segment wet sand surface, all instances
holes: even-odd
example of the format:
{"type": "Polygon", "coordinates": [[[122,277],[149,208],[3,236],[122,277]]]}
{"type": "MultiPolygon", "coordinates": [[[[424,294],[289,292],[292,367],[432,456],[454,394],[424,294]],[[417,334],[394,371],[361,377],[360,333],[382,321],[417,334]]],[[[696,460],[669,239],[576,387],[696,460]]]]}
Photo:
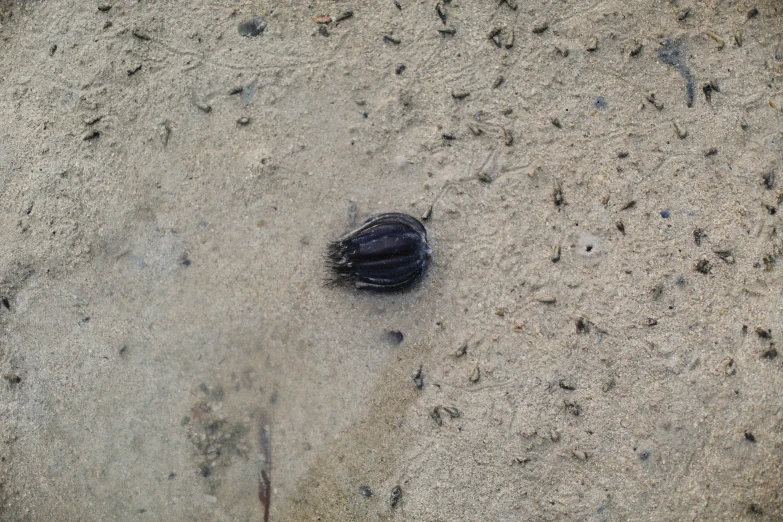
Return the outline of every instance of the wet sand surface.
{"type": "Polygon", "coordinates": [[[101,2],[0,0],[0,461],[0,520],[465,521],[783,520],[783,360],[777,348],[783,329],[780,204],[783,199],[783,4],[777,2],[535,2],[445,1],[176,3],[122,0],[101,2]],[[405,212],[425,220],[433,253],[431,270],[413,290],[388,296],[324,285],[326,243],[379,212],[405,212]]]}

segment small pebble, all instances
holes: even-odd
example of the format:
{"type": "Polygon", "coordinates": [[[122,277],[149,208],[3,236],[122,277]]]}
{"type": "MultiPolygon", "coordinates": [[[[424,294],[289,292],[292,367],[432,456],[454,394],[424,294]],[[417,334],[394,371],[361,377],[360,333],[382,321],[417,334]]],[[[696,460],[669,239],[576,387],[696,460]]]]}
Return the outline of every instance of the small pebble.
{"type": "Polygon", "coordinates": [[[364,485],[359,487],[360,494],[366,498],[370,498],[373,494],[372,489],[368,486],[364,485]]]}
{"type": "Polygon", "coordinates": [[[17,384],[21,382],[21,378],[19,375],[8,373],[6,373],[2,375],[3,379],[7,380],[9,383],[13,384],[17,384]]]}
{"type": "Polygon", "coordinates": [[[585,461],[588,459],[588,455],[584,451],[578,450],[573,450],[572,452],[573,456],[580,460],[585,461]]]}
{"type": "Polygon", "coordinates": [[[398,484],[392,491],[390,497],[390,504],[392,508],[396,507],[400,500],[401,500],[402,494],[402,490],[400,486],[398,484]]]}
{"type": "Polygon", "coordinates": [[[664,210],[660,211],[661,218],[668,219],[670,216],[670,211],[668,210],[664,210]]]}
{"type": "Polygon", "coordinates": [[[481,372],[478,366],[477,365],[470,376],[470,381],[473,383],[477,383],[480,379],[481,372]]]}
{"type": "Polygon", "coordinates": [[[392,330],[386,332],[385,337],[390,344],[397,345],[403,342],[404,338],[403,332],[392,330]]]}
{"type": "Polygon", "coordinates": [[[238,33],[244,37],[254,37],[263,33],[266,27],[266,24],[262,18],[258,17],[253,17],[241,22],[238,26],[238,33]]]}
{"type": "Polygon", "coordinates": [[[249,124],[250,123],[250,119],[246,117],[242,117],[237,120],[237,122],[238,124],[244,126],[249,124]]]}
{"type": "Polygon", "coordinates": [[[198,101],[199,102],[195,102],[196,107],[200,110],[205,113],[210,113],[212,109],[211,105],[207,103],[198,101]]]}
{"type": "Polygon", "coordinates": [[[548,22],[545,21],[538,24],[533,27],[532,32],[535,34],[540,34],[546,31],[549,27],[548,22]]]}

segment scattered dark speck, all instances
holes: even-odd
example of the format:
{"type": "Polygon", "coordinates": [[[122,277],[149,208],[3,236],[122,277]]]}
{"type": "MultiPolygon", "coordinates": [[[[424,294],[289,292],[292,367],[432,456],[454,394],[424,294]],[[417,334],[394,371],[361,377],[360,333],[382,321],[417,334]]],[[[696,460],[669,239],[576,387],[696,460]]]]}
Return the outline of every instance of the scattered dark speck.
{"type": "Polygon", "coordinates": [[[773,347],[768,350],[764,352],[763,357],[767,359],[772,359],[776,358],[778,354],[777,350],[773,347]]]}
{"type": "Polygon", "coordinates": [[[664,210],[660,211],[661,218],[668,219],[670,216],[670,211],[668,210],[664,210]]]}
{"type": "Polygon", "coordinates": [[[766,329],[766,330],[760,327],[757,327],[755,331],[757,334],[759,338],[768,339],[772,338],[772,334],[771,329],[766,329]]]}
{"type": "Polygon", "coordinates": [[[368,113],[366,112],[365,111],[362,115],[364,119],[368,118],[368,113]]]}
{"type": "Polygon", "coordinates": [[[618,158],[623,159],[628,157],[629,155],[629,153],[625,151],[622,151],[618,153],[618,158]]]}
{"type": "Polygon", "coordinates": [[[423,370],[421,366],[420,366],[417,371],[415,375],[413,376],[413,380],[415,384],[417,389],[421,390],[423,387],[424,378],[423,375],[423,370]]]}
{"type": "Polygon", "coordinates": [[[258,17],[253,17],[238,24],[238,31],[241,36],[248,37],[254,37],[263,33],[266,27],[266,24],[262,18],[258,17]]]}
{"type": "Polygon", "coordinates": [[[593,245],[587,245],[585,248],[585,249],[587,252],[591,252],[593,248],[593,245]]]}
{"type": "Polygon", "coordinates": [[[402,332],[394,330],[390,330],[385,333],[385,337],[386,341],[393,345],[397,345],[403,342],[404,336],[402,332]]]}
{"type": "Polygon", "coordinates": [[[595,108],[602,109],[606,108],[608,105],[604,97],[602,96],[596,96],[593,100],[592,104],[595,108]]]}
{"type": "Polygon", "coordinates": [[[756,442],[756,439],[752,432],[748,431],[745,431],[744,436],[747,441],[754,443],[756,442]]]}
{"type": "Polygon", "coordinates": [[[694,240],[697,246],[700,246],[702,241],[706,236],[703,229],[699,228],[693,230],[693,232],[694,240]]]}
{"type": "Polygon", "coordinates": [[[124,356],[122,355],[126,355],[128,351],[128,347],[127,345],[123,345],[120,349],[119,351],[119,355],[124,356]]]}
{"type": "Polygon", "coordinates": [[[763,515],[763,509],[757,504],[753,503],[749,505],[747,510],[748,514],[759,515],[763,515]]]}
{"type": "Polygon", "coordinates": [[[181,262],[183,266],[188,267],[191,265],[191,261],[188,259],[186,258],[181,261],[181,262]]]}
{"type": "Polygon", "coordinates": [[[175,479],[177,477],[176,473],[173,472],[168,475],[168,479],[171,480],[175,479]]]}
{"type": "Polygon", "coordinates": [[[711,273],[712,264],[706,259],[700,259],[695,266],[695,270],[705,275],[711,273]]]}
{"type": "Polygon", "coordinates": [[[2,299],[0,299],[0,303],[2,303],[2,306],[10,310],[10,304],[9,300],[5,297],[2,297],[2,299]]]}
{"type": "Polygon", "coordinates": [[[681,287],[686,285],[686,279],[683,275],[679,275],[676,279],[675,284],[681,287]]]}
{"type": "Polygon", "coordinates": [[[360,486],[359,490],[360,494],[366,498],[368,498],[372,497],[373,493],[372,489],[368,486],[364,485],[360,486]]]}
{"type": "Polygon", "coordinates": [[[21,382],[21,378],[20,376],[16,374],[7,373],[2,375],[2,377],[10,383],[13,384],[17,384],[21,382]]]}
{"type": "Polygon", "coordinates": [[[640,460],[645,461],[649,459],[650,455],[651,454],[647,451],[643,451],[639,453],[639,456],[640,460]]]}
{"type": "Polygon", "coordinates": [[[590,331],[590,325],[589,321],[588,321],[583,318],[579,318],[576,322],[576,332],[579,333],[589,333],[590,331]]]}
{"type": "Polygon", "coordinates": [[[775,171],[769,171],[765,173],[762,176],[765,188],[768,190],[772,190],[775,186],[775,171]]]}
{"type": "Polygon", "coordinates": [[[703,92],[705,96],[706,101],[711,104],[711,97],[713,90],[713,89],[712,85],[708,83],[703,86],[703,92]]]}
{"type": "Polygon", "coordinates": [[[754,7],[755,8],[750,9],[747,14],[747,19],[751,19],[754,18],[759,15],[759,11],[758,9],[754,7]]]}
{"type": "Polygon", "coordinates": [[[209,462],[202,462],[198,467],[199,474],[203,477],[207,477],[210,476],[212,470],[210,465],[209,462]]]}
{"type": "Polygon", "coordinates": [[[399,75],[403,72],[405,71],[406,67],[404,64],[400,64],[396,67],[395,72],[395,74],[399,75]]]}

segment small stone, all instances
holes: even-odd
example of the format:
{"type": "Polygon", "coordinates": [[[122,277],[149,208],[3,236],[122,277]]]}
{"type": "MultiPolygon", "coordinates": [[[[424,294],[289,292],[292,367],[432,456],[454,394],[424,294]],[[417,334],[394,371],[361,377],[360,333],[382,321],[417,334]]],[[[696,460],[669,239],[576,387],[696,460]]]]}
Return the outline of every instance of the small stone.
{"type": "Polygon", "coordinates": [[[478,179],[483,182],[486,183],[491,183],[493,180],[491,176],[486,172],[482,170],[477,175],[478,179]]]}
{"type": "Polygon", "coordinates": [[[701,273],[706,275],[711,273],[712,264],[706,259],[700,259],[695,266],[695,270],[701,273]]]}
{"type": "Polygon", "coordinates": [[[401,499],[402,495],[402,489],[398,484],[392,491],[390,497],[390,507],[395,508],[401,499]]]}
{"type": "Polygon", "coordinates": [[[548,22],[544,21],[537,24],[533,27],[532,32],[535,34],[540,34],[546,31],[549,27],[548,22]]]}
{"type": "Polygon", "coordinates": [[[586,452],[579,450],[572,450],[572,455],[576,458],[580,460],[585,461],[588,459],[588,455],[586,452]]]}
{"type": "Polygon", "coordinates": [[[148,34],[140,29],[134,29],[132,32],[133,36],[134,36],[139,39],[145,41],[149,41],[151,38],[148,34]]]}
{"type": "Polygon", "coordinates": [[[513,145],[514,141],[514,137],[513,132],[512,130],[507,128],[503,128],[504,140],[505,146],[509,146],[513,145]]]}
{"type": "Polygon", "coordinates": [[[399,331],[391,330],[386,332],[385,337],[388,343],[393,345],[397,345],[403,342],[404,338],[404,334],[399,331]]]}
{"type": "Polygon", "coordinates": [[[198,109],[205,113],[210,113],[212,109],[211,105],[205,102],[198,101],[194,103],[198,109]]]}
{"type": "Polygon", "coordinates": [[[360,486],[359,490],[361,495],[366,498],[370,498],[373,494],[372,490],[369,486],[363,485],[364,486],[360,486]]]}
{"type": "Polygon", "coordinates": [[[477,383],[480,379],[481,372],[478,366],[476,366],[473,371],[469,378],[472,383],[477,383]]]}
{"type": "Polygon", "coordinates": [[[535,299],[539,302],[545,304],[555,304],[556,302],[556,298],[554,295],[547,293],[541,293],[536,295],[535,299]]]}
{"type": "Polygon", "coordinates": [[[598,48],[598,42],[597,38],[592,38],[589,42],[586,48],[587,52],[593,52],[597,50],[598,48]]]}
{"type": "Polygon", "coordinates": [[[245,126],[249,124],[251,120],[247,117],[242,117],[238,119],[237,122],[240,125],[245,126]]]}
{"type": "Polygon", "coordinates": [[[6,373],[2,375],[3,379],[7,380],[9,383],[13,384],[17,384],[21,382],[21,378],[19,375],[10,373],[6,373]]]}
{"type": "Polygon", "coordinates": [[[263,33],[267,25],[263,19],[259,17],[253,17],[241,22],[238,26],[238,33],[244,37],[255,37],[263,33]]]}
{"type": "Polygon", "coordinates": [[[110,9],[111,11],[112,6],[111,4],[99,4],[98,6],[98,10],[102,12],[108,12],[110,9]]]}

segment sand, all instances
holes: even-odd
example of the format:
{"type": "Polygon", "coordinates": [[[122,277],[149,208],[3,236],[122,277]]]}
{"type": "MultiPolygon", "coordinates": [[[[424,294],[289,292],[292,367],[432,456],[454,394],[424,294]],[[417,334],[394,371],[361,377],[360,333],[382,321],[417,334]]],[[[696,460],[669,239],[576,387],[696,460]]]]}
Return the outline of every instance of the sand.
{"type": "Polygon", "coordinates": [[[783,198],[783,5],[779,2],[527,2],[459,1],[298,2],[0,1],[0,519],[12,521],[118,520],[263,521],[259,486],[268,477],[272,521],[457,521],[782,520],[783,516],[783,360],[776,347],[783,332],[780,202],[783,198]],[[323,285],[325,244],[375,213],[394,211],[427,217],[433,264],[424,281],[408,293],[379,295],[323,285]]]}

